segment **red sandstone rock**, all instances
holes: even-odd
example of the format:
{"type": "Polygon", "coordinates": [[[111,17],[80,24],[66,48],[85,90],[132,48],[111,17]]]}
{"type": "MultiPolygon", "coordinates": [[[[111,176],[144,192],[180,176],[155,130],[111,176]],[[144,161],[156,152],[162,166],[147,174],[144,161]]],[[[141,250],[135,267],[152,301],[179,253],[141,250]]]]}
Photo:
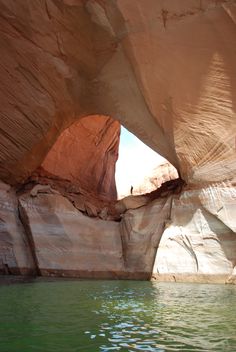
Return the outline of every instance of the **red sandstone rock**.
{"type": "Polygon", "coordinates": [[[73,3],[63,1],[57,2],[50,0],[45,2],[1,0],[0,5],[1,18],[0,22],[1,36],[0,48],[1,56],[1,65],[0,72],[2,89],[0,93],[1,111],[1,124],[0,177],[11,183],[25,179],[39,166],[62,131],[73,122],[82,117],[99,112],[94,103],[91,88],[94,84],[93,80],[106,62],[113,54],[115,40],[107,31],[91,20],[91,17],[83,1],[78,0],[73,3]]]}
{"type": "Polygon", "coordinates": [[[109,197],[102,197],[93,192],[93,190],[86,190],[82,188],[80,183],[76,182],[72,183],[70,182],[72,181],[61,178],[50,173],[42,168],[38,168],[23,184],[18,187],[17,192],[18,198],[23,194],[28,194],[32,197],[34,197],[41,193],[48,194],[57,194],[62,195],[68,199],[74,206],[78,210],[89,216],[98,216],[102,218],[104,217],[108,220],[120,220],[120,214],[115,207],[116,201],[106,199],[109,197]]]}
{"type": "MultiPolygon", "coordinates": [[[[195,0],[170,0],[162,1],[150,0],[128,1],[93,0],[29,1],[0,0],[1,58],[0,74],[1,78],[0,104],[1,108],[0,131],[0,179],[13,184],[27,179],[35,169],[39,167],[61,133],[74,122],[86,116],[100,114],[119,119],[127,128],[173,164],[192,188],[176,195],[172,207],[170,198],[161,198],[144,207],[128,211],[124,216],[125,220],[119,224],[100,220],[83,217],[68,200],[53,194],[21,199],[24,225],[36,243],[35,258],[40,260],[40,270],[44,274],[66,270],[70,273],[74,270],[98,269],[104,253],[108,253],[103,269],[123,270],[124,267],[134,275],[142,270],[146,278],[152,271],[152,265],[167,215],[171,231],[165,231],[157,255],[157,269],[168,275],[173,269],[178,275],[184,266],[188,275],[234,274],[235,259],[230,250],[235,248],[235,186],[229,180],[235,179],[236,165],[235,141],[236,129],[235,109],[236,101],[235,1],[195,0]],[[126,231],[121,252],[119,232],[126,231]],[[85,230],[85,237],[81,237],[80,226],[85,230]],[[104,235],[99,246],[98,234],[104,235]],[[125,264],[119,261],[122,252],[125,264]],[[125,230],[117,229],[124,224],[125,230]],[[93,265],[88,266],[88,257],[93,265]],[[58,211],[62,220],[57,215],[58,211]]],[[[4,211],[4,226],[8,227],[7,234],[1,247],[2,254],[9,238],[8,234],[12,229],[13,236],[20,244],[16,253],[23,256],[19,262],[19,267],[30,267],[27,250],[15,222],[18,207],[16,202],[4,211]]],[[[16,266],[17,254],[8,259],[12,268],[16,266]]],[[[105,181],[100,173],[97,179],[105,181]]],[[[3,194],[2,204],[7,200],[3,194]]],[[[107,180],[105,190],[109,189],[107,180]]]]}
{"type": "Polygon", "coordinates": [[[73,124],[62,133],[46,157],[42,165],[45,170],[57,176],[71,181],[72,184],[80,184],[83,189],[88,191],[93,194],[102,196],[103,198],[116,199],[117,195],[115,181],[115,164],[118,157],[118,153],[120,129],[120,123],[108,117],[102,116],[92,116],[81,119],[79,122],[73,124]]]}
{"type": "Polygon", "coordinates": [[[178,173],[175,167],[174,167],[168,162],[165,163],[160,165],[159,165],[153,169],[149,176],[145,177],[145,178],[134,190],[134,194],[142,194],[149,193],[155,190],[160,187],[164,183],[168,181],[173,180],[178,178],[178,173]]]}
{"type": "Polygon", "coordinates": [[[112,1],[80,0],[55,2],[51,0],[47,2],[0,0],[1,56],[1,128],[0,177],[11,184],[28,177],[41,163],[63,130],[82,117],[94,114],[103,114],[118,119],[142,140],[165,157],[180,170],[183,178],[189,182],[197,183],[226,180],[234,177],[236,169],[235,150],[236,121],[235,116],[236,69],[235,38],[235,2],[230,0],[223,1],[207,0],[199,4],[199,0],[169,0],[164,3],[153,0],[147,5],[146,0],[140,0],[138,4],[124,0],[112,1]]]}

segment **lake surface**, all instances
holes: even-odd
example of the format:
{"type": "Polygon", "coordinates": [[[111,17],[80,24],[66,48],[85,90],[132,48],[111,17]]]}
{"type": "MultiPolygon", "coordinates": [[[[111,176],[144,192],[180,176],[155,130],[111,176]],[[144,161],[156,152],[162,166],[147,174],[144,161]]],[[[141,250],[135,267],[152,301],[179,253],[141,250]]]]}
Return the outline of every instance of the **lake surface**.
{"type": "Polygon", "coordinates": [[[166,283],[123,281],[55,281],[53,282],[38,282],[0,286],[0,352],[64,352],[89,351],[93,352],[120,351],[236,351],[236,286],[192,284],[166,283]]]}

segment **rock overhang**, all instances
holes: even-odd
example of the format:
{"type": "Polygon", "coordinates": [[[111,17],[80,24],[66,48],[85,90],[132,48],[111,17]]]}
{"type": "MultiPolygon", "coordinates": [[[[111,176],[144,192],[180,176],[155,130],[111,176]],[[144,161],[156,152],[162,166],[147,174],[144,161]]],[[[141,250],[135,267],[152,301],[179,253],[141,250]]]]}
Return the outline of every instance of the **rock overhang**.
{"type": "MultiPolygon", "coordinates": [[[[144,0],[137,2],[120,0],[114,1],[90,1],[66,0],[59,2],[48,0],[45,4],[32,2],[26,3],[0,0],[2,37],[0,43],[2,58],[1,76],[2,80],[1,101],[1,122],[0,179],[12,184],[21,183],[41,164],[48,152],[62,132],[74,122],[88,115],[102,114],[118,120],[148,145],[165,157],[176,167],[189,186],[198,190],[195,198],[185,189],[177,206],[184,208],[185,199],[190,208],[201,209],[203,215],[196,216],[192,222],[211,222],[215,236],[212,241],[219,240],[217,232],[220,227],[225,235],[226,249],[232,243],[235,230],[234,222],[231,218],[235,211],[234,181],[236,168],[235,139],[236,131],[236,100],[235,1],[191,0],[150,1],[149,7],[144,0]]],[[[233,257],[225,258],[222,254],[222,262],[227,261],[226,270],[228,274],[234,262],[233,257]]],[[[181,244],[191,251],[192,245],[183,240],[181,244]]],[[[128,246],[132,257],[136,253],[131,242],[128,246]]],[[[132,233],[135,242],[135,229],[132,233]]]]}

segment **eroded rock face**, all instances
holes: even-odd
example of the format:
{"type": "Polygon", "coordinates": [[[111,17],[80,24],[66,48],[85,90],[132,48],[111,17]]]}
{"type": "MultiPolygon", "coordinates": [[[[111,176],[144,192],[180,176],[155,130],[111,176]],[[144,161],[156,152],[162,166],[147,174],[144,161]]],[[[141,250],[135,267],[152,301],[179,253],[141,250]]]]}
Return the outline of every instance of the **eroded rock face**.
{"type": "Polygon", "coordinates": [[[104,197],[95,193],[94,190],[82,188],[81,183],[77,181],[72,183],[71,181],[52,174],[40,167],[34,171],[30,177],[21,185],[17,189],[18,199],[22,194],[29,193],[31,197],[36,197],[40,194],[58,194],[64,197],[71,202],[72,205],[78,210],[91,217],[99,217],[105,220],[120,220],[120,213],[116,211],[115,205],[117,201],[109,199],[109,194],[104,197]]]}
{"type": "Polygon", "coordinates": [[[163,230],[165,219],[169,217],[171,199],[159,199],[145,207],[128,211],[123,217],[122,222],[107,221],[89,218],[77,210],[64,196],[52,194],[38,194],[37,198],[26,194],[20,197],[19,202],[21,217],[28,234],[32,239],[32,247],[36,260],[38,272],[44,276],[61,276],[113,278],[131,278],[146,279],[150,277],[157,247],[163,230]]]}
{"type": "Polygon", "coordinates": [[[40,165],[62,131],[78,118],[93,114],[103,114],[118,119],[136,135],[166,158],[181,171],[181,175],[189,182],[221,181],[234,177],[236,169],[235,150],[236,121],[235,116],[236,69],[235,34],[235,1],[195,0],[169,0],[164,2],[153,0],[147,5],[146,0],[140,0],[138,4],[124,0],[110,1],[62,1],[32,2],[0,0],[1,20],[1,80],[3,88],[0,93],[1,109],[1,129],[0,178],[12,183],[28,177],[33,170],[40,165]]]}
{"type": "Polygon", "coordinates": [[[168,181],[176,179],[179,177],[176,168],[168,162],[167,162],[160,165],[156,166],[148,176],[144,178],[143,182],[141,182],[139,186],[134,188],[134,190],[133,194],[142,194],[149,193],[155,190],[160,187],[164,183],[168,181]]]}
{"type": "Polygon", "coordinates": [[[233,271],[236,264],[236,242],[235,227],[236,199],[236,191],[226,185],[217,185],[207,186],[202,189],[187,190],[183,192],[179,198],[174,198],[172,204],[171,216],[167,222],[159,245],[153,270],[153,277],[157,279],[161,277],[167,279],[175,281],[181,280],[198,281],[204,280],[224,282],[226,276],[234,275],[233,271]]]}
{"type": "Polygon", "coordinates": [[[122,256],[122,250],[121,239],[119,235],[119,223],[113,222],[109,222],[97,219],[92,219],[84,215],[76,209],[73,206],[66,198],[60,195],[44,194],[40,194],[36,197],[24,196],[20,197],[20,209],[22,220],[27,228],[32,238],[38,270],[42,276],[55,275],[55,276],[96,277],[109,277],[109,272],[114,273],[114,278],[118,272],[124,271],[122,256]]]}
{"type": "Polygon", "coordinates": [[[21,275],[30,274],[35,274],[36,270],[30,247],[29,240],[21,223],[19,218],[17,202],[18,203],[16,195],[9,186],[0,182],[0,274],[23,274],[21,275]]]}
{"type": "Polygon", "coordinates": [[[99,71],[104,64],[113,54],[115,47],[115,41],[106,30],[91,20],[91,16],[82,1],[62,1],[30,2],[9,0],[0,0],[0,7],[1,17],[0,26],[2,35],[0,43],[1,61],[2,65],[0,71],[2,86],[0,94],[1,108],[1,126],[0,177],[11,183],[20,182],[29,176],[33,170],[40,165],[62,131],[78,118],[99,112],[94,103],[91,90],[91,86],[99,71]]]}
{"type": "MultiPolygon", "coordinates": [[[[235,245],[235,182],[236,160],[235,146],[236,124],[236,44],[236,2],[231,0],[181,0],[151,1],[141,0],[137,2],[122,0],[97,0],[28,1],[0,0],[0,12],[1,89],[0,93],[1,109],[0,129],[1,137],[0,160],[0,179],[12,184],[21,183],[41,164],[61,133],[74,122],[86,116],[100,114],[118,119],[132,132],[171,162],[178,170],[189,188],[174,196],[166,223],[172,223],[165,231],[157,252],[154,274],[158,277],[157,270],[167,275],[179,274],[185,265],[188,275],[207,275],[211,273],[223,275],[224,279],[235,272],[235,259],[232,250],[235,245]],[[166,252],[168,248],[179,257],[172,256],[166,252]]],[[[63,261],[63,247],[67,258],[72,257],[77,270],[84,270],[85,265],[78,255],[73,253],[73,246],[78,247],[85,241],[91,262],[101,270],[100,253],[94,245],[99,246],[99,235],[104,236],[104,247],[108,254],[106,268],[111,268],[111,255],[115,258],[114,271],[141,272],[137,252],[146,277],[151,273],[164,219],[169,212],[164,210],[172,196],[168,193],[139,209],[130,210],[133,220],[127,222],[128,210],[120,224],[127,224],[126,236],[115,221],[108,224],[115,246],[108,239],[100,219],[96,224],[98,238],[95,242],[94,223],[86,222],[70,203],[58,199],[58,194],[40,195],[34,198],[21,198],[22,219],[29,239],[37,242],[39,248],[30,248],[39,270],[73,270],[69,263],[63,261]],[[87,235],[90,231],[92,243],[75,234],[81,222],[87,235]],[[123,264],[119,259],[121,246],[117,243],[122,243],[123,264]],[[58,223],[58,208],[63,221],[58,223]],[[158,228],[154,241],[151,234],[158,228]],[[47,215],[42,219],[42,207],[47,215]],[[53,229],[54,224],[60,236],[53,229]]],[[[2,248],[12,248],[12,239],[18,233],[20,244],[15,247],[28,250],[18,231],[12,230],[12,224],[16,224],[15,214],[17,207],[4,194],[1,199],[9,205],[3,223],[4,243],[2,248]],[[12,237],[9,243],[9,231],[12,237]]],[[[22,254],[20,267],[31,267],[27,254],[22,254]]],[[[6,260],[14,269],[18,257],[14,253],[6,260]]],[[[104,186],[107,192],[109,182],[104,186]]]]}
{"type": "MultiPolygon", "coordinates": [[[[102,220],[98,218],[89,218],[76,209],[69,200],[59,194],[47,193],[39,193],[36,197],[26,193],[19,197],[19,208],[22,222],[30,242],[31,251],[34,258],[37,272],[43,276],[66,276],[73,277],[149,279],[181,281],[214,282],[235,282],[236,248],[236,240],[235,233],[231,228],[234,223],[236,193],[226,186],[215,185],[204,189],[186,190],[180,195],[173,194],[163,198],[157,198],[143,206],[137,203],[137,208],[128,210],[124,213],[120,222],[102,220]],[[209,202],[209,194],[213,194],[219,203],[209,202]]],[[[23,263],[18,262],[19,269],[23,263]]],[[[20,251],[26,251],[21,246],[20,251]]]]}
{"type": "MultiPolygon", "coordinates": [[[[234,63],[236,59],[235,44],[235,23],[236,5],[235,1],[206,1],[170,0],[165,2],[153,0],[149,2],[148,7],[146,1],[142,0],[138,3],[119,0],[115,3],[119,12],[119,21],[114,21],[118,17],[111,3],[109,7],[107,1],[105,6],[117,37],[121,39],[121,45],[134,70],[141,94],[149,109],[149,113],[144,114],[143,118],[136,114],[133,118],[127,116],[123,118],[131,130],[149,143],[158,143],[157,150],[177,167],[187,182],[201,183],[205,181],[219,181],[234,177],[236,166],[235,157],[236,113],[236,68],[234,63]]],[[[106,80],[108,71],[104,67],[102,79],[106,80]]]]}
{"type": "Polygon", "coordinates": [[[111,118],[103,116],[91,116],[82,119],[65,130],[60,136],[46,157],[42,165],[44,169],[52,174],[71,181],[72,184],[80,184],[82,188],[96,195],[110,199],[116,199],[117,195],[115,181],[115,165],[118,157],[118,153],[120,129],[119,121],[115,121],[111,118]]]}

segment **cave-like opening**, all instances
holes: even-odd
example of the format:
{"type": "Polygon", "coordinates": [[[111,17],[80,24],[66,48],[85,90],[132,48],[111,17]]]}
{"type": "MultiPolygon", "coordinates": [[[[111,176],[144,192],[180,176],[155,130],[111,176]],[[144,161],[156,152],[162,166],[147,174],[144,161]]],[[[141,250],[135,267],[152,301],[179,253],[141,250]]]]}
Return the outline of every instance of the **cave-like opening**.
{"type": "Polygon", "coordinates": [[[55,177],[64,181],[64,188],[68,189],[68,185],[81,190],[91,197],[94,198],[112,202],[125,197],[132,195],[136,196],[152,192],[159,188],[165,182],[178,178],[178,173],[174,166],[164,158],[145,144],[116,120],[108,116],[100,115],[92,115],[81,118],[66,128],[60,135],[46,156],[41,165],[41,171],[47,172],[39,175],[55,177]]]}
{"type": "Polygon", "coordinates": [[[131,194],[138,195],[149,193],[160,187],[164,182],[178,178],[178,173],[175,167],[171,164],[163,157],[149,147],[124,127],[121,125],[121,130],[119,148],[119,156],[116,165],[116,183],[118,198],[119,199],[123,198],[131,194]]]}
{"type": "Polygon", "coordinates": [[[70,181],[71,184],[77,185],[85,191],[98,197],[108,200],[115,200],[117,197],[115,181],[115,166],[118,156],[118,151],[120,130],[120,126],[119,122],[114,120],[110,117],[101,115],[93,115],[84,117],[74,123],[63,131],[45,158],[41,166],[46,171],[63,179],[70,181]]]}

